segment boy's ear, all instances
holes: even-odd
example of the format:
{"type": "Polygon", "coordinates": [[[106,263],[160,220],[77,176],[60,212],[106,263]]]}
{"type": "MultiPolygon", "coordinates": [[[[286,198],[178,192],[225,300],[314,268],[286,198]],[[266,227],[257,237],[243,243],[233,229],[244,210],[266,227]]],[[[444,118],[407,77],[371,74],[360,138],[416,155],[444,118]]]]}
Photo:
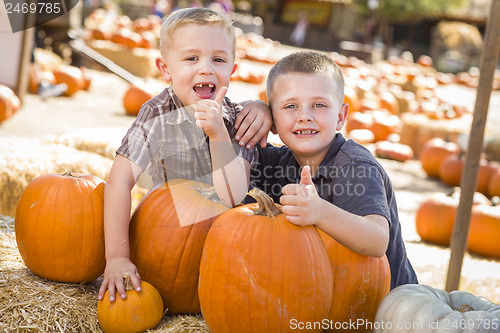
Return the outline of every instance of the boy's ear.
{"type": "Polygon", "coordinates": [[[349,108],[347,103],[343,103],[340,108],[338,116],[337,127],[336,125],[336,130],[341,130],[343,126],[344,125],[348,114],[348,110],[349,108]]]}
{"type": "Polygon", "coordinates": [[[232,76],[234,74],[237,68],[238,64],[236,63],[234,63],[233,68],[231,74],[232,76]]]}
{"type": "Polygon", "coordinates": [[[162,77],[168,82],[172,81],[166,64],[163,58],[161,57],[157,57],[155,60],[155,64],[158,69],[161,73],[162,77]]]}

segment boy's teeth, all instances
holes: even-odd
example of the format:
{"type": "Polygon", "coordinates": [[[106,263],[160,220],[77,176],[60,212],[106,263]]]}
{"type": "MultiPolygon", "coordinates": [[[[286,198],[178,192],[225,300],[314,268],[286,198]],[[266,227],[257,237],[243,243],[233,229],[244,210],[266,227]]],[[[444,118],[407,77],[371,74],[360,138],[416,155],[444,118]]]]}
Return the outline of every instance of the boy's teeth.
{"type": "Polygon", "coordinates": [[[310,134],[316,133],[316,131],[310,130],[305,130],[301,131],[297,131],[297,134],[301,135],[310,134]]]}
{"type": "Polygon", "coordinates": [[[214,84],[196,84],[195,87],[200,88],[206,85],[207,86],[210,88],[213,88],[214,86],[214,84]]]}

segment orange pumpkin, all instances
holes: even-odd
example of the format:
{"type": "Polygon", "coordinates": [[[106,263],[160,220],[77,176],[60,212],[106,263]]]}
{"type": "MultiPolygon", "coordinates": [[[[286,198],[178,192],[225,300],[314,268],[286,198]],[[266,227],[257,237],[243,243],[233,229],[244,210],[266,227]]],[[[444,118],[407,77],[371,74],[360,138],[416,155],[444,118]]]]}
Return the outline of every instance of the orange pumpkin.
{"type": "Polygon", "coordinates": [[[344,90],[344,103],[347,103],[349,107],[349,111],[351,112],[355,112],[360,111],[362,110],[360,98],[354,88],[347,86],[346,86],[344,90]]]}
{"type": "Polygon", "coordinates": [[[425,143],[422,148],[419,155],[419,159],[421,163],[423,169],[429,177],[438,178],[440,166],[444,158],[451,154],[458,154],[460,150],[457,144],[453,142],[448,142],[441,138],[432,138],[425,143]]]}
{"type": "MultiPolygon", "coordinates": [[[[386,256],[379,258],[364,256],[356,253],[346,248],[322,231],[319,231],[328,253],[332,267],[333,277],[333,288],[334,292],[329,313],[327,317],[330,322],[335,323],[340,323],[359,322],[361,319],[365,325],[360,325],[342,330],[344,332],[365,332],[369,324],[367,323],[373,323],[378,305],[386,294],[389,292],[391,277],[389,264],[386,256]]],[[[337,332],[340,330],[334,330],[335,326],[331,326],[325,332],[337,332]]]]}
{"type": "Polygon", "coordinates": [[[52,174],[40,176],[31,181],[22,193],[17,206],[15,220],[16,238],[19,251],[27,267],[35,274],[52,281],[80,283],[94,280],[104,272],[105,264],[103,214],[104,181],[96,176],[68,172],[63,175],[52,174]]]}
{"type": "Polygon", "coordinates": [[[69,87],[64,94],[64,96],[71,96],[81,89],[85,86],[85,82],[83,74],[80,68],[70,65],[65,65],[53,71],[57,84],[65,83],[69,87]]]}
{"type": "MultiPolygon", "coordinates": [[[[459,154],[453,154],[446,157],[442,162],[440,166],[439,177],[444,183],[450,186],[459,186],[465,162],[464,158],[459,154]]],[[[498,162],[489,162],[484,159],[480,159],[480,163],[478,173],[478,177],[476,191],[480,192],[484,194],[488,194],[488,187],[490,182],[490,178],[493,173],[498,167],[498,162]]]]}
{"type": "Polygon", "coordinates": [[[373,143],[375,138],[373,134],[373,132],[368,129],[354,129],[349,132],[348,133],[348,138],[349,138],[360,144],[364,145],[366,144],[373,143]]]}
{"type": "Polygon", "coordinates": [[[398,116],[391,114],[386,111],[373,111],[373,117],[374,121],[370,129],[374,134],[375,142],[377,141],[386,140],[389,135],[399,132],[401,126],[401,122],[398,116]]]}
{"type": "Polygon", "coordinates": [[[123,98],[123,105],[125,109],[126,113],[135,116],[137,116],[143,104],[149,100],[154,96],[154,92],[149,88],[143,87],[139,87],[135,85],[130,85],[125,94],[123,98]]]}
{"type": "MultiPolygon", "coordinates": [[[[416,213],[416,231],[422,240],[443,245],[449,245],[459,200],[460,188],[455,188],[451,193],[447,195],[443,193],[436,193],[425,200],[419,207],[416,213]]],[[[490,201],[483,195],[477,192],[473,196],[473,205],[490,206],[490,201]]]]}
{"type": "Polygon", "coordinates": [[[9,118],[19,109],[21,105],[21,101],[17,96],[12,89],[5,85],[0,84],[0,122],[1,122],[9,118]]]}
{"type": "Polygon", "coordinates": [[[492,172],[490,180],[488,184],[488,195],[492,197],[495,196],[500,196],[500,169],[497,169],[492,172]]]}
{"type": "Polygon", "coordinates": [[[187,313],[193,314],[201,313],[197,289],[200,262],[205,239],[215,217],[228,209],[223,205],[210,199],[210,195],[214,193],[210,185],[190,180],[173,179],[163,186],[152,191],[143,199],[136,209],[131,219],[130,228],[130,249],[131,261],[137,266],[140,276],[152,284],[159,292],[163,300],[164,306],[168,309],[170,314],[187,313]]]}
{"type": "MultiPolygon", "coordinates": [[[[253,332],[260,333],[293,332],[293,320],[302,323],[320,322],[327,317],[332,301],[333,285],[331,265],[324,245],[316,228],[312,226],[302,227],[289,223],[279,209],[268,196],[261,191],[253,189],[249,194],[255,197],[259,204],[250,204],[234,208],[221,215],[214,223],[207,237],[200,266],[199,293],[203,317],[211,331],[221,333],[237,333],[253,332]]],[[[313,332],[320,332],[322,328],[307,330],[313,332]]]]}
{"type": "Polygon", "coordinates": [[[383,140],[379,141],[375,144],[375,153],[377,157],[385,158],[403,162],[407,161],[412,159],[414,155],[412,149],[409,145],[393,142],[383,140]]]}
{"type": "Polygon", "coordinates": [[[369,112],[356,112],[352,113],[348,113],[347,120],[345,126],[346,131],[349,133],[353,130],[358,129],[370,129],[373,125],[374,120],[373,119],[373,115],[369,112]]]}
{"type": "Polygon", "coordinates": [[[97,307],[97,316],[100,327],[106,333],[115,332],[119,332],[123,333],[128,332],[132,333],[145,331],[156,327],[160,321],[163,315],[163,305],[161,297],[157,290],[153,286],[147,282],[141,280],[141,292],[134,290],[128,274],[125,274],[124,286],[126,291],[126,297],[124,300],[119,297],[117,292],[114,303],[109,301],[109,291],[106,292],[102,300],[99,301],[97,307]]]}
{"type": "Polygon", "coordinates": [[[400,112],[399,103],[397,99],[392,92],[388,91],[383,91],[380,96],[380,102],[382,109],[386,109],[390,112],[395,115],[398,115],[400,112]]]}
{"type": "Polygon", "coordinates": [[[469,251],[485,256],[500,258],[500,207],[496,206],[477,205],[472,208],[470,226],[467,247],[469,251]]]}

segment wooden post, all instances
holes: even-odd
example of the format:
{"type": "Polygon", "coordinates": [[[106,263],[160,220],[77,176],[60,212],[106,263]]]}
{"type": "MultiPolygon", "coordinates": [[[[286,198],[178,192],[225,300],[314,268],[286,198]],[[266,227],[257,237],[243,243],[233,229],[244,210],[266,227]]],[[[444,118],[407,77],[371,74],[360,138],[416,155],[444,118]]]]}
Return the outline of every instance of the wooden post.
{"type": "Polygon", "coordinates": [[[483,144],[484,132],[492,87],[494,73],[498,63],[498,57],[500,50],[500,9],[500,0],[492,0],[490,14],[487,24],[480,64],[480,74],[473,116],[465,160],[465,164],[461,180],[460,186],[462,190],[458,207],[451,240],[451,253],[446,284],[446,291],[458,290],[459,286],[462,264],[467,242],[473,197],[477,184],[480,156],[483,150],[483,144]]]}

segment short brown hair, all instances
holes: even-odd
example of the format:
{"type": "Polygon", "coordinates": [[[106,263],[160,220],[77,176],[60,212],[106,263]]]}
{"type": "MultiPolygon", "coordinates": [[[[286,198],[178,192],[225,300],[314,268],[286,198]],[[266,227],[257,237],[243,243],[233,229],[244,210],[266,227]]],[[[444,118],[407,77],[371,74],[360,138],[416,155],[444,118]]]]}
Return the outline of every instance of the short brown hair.
{"type": "Polygon", "coordinates": [[[234,58],[236,49],[236,36],[231,22],[222,15],[212,10],[201,7],[196,7],[194,8],[186,8],[177,10],[171,13],[163,23],[160,32],[160,50],[162,54],[167,50],[169,44],[169,40],[173,32],[178,28],[189,24],[210,25],[219,25],[227,30],[233,42],[233,48],[232,53],[234,58]]]}
{"type": "Polygon", "coordinates": [[[319,74],[331,78],[336,83],[339,96],[339,98],[343,98],[344,94],[344,78],[341,70],[334,60],[326,55],[317,52],[309,51],[301,51],[286,56],[277,62],[271,69],[268,76],[266,90],[268,102],[270,98],[274,87],[275,82],[279,77],[289,73],[319,74]]]}

